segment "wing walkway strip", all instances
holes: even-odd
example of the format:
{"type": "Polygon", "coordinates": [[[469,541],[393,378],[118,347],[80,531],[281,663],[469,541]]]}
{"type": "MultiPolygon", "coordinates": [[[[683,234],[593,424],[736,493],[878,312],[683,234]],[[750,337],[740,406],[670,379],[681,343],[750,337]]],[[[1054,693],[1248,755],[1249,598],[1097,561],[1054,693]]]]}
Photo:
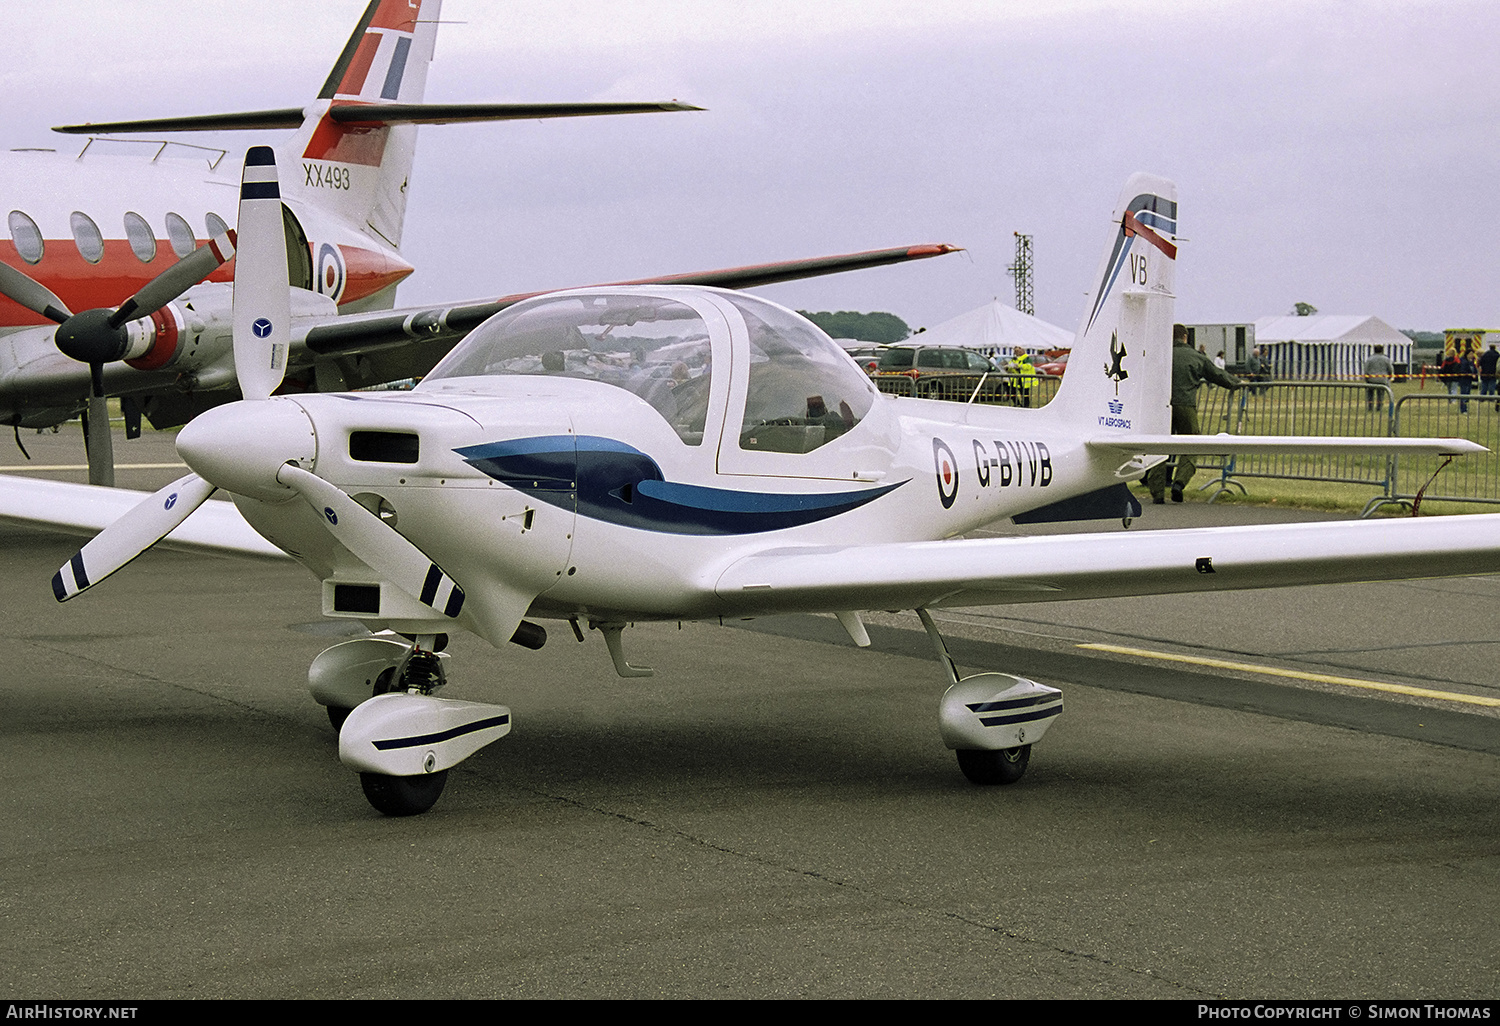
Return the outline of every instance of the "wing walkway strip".
{"type": "Polygon", "coordinates": [[[1500,707],[1500,699],[1355,678],[1264,666],[1205,657],[1191,656],[1099,643],[1082,643],[1077,648],[1130,656],[1198,665],[1209,667],[1305,680],[1400,694],[1409,696],[1457,702],[1489,707],[1500,707]]]}

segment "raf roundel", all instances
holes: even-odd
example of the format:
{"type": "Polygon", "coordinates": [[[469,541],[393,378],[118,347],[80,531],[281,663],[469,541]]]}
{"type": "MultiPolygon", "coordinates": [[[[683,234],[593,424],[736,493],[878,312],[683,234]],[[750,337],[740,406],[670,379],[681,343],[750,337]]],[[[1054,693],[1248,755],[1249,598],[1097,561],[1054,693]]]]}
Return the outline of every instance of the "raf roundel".
{"type": "Polygon", "coordinates": [[[950,447],[940,439],[935,437],[933,441],[934,458],[937,484],[940,501],[945,509],[951,508],[955,502],[958,490],[958,469],[956,459],[950,447]]]}
{"type": "Polygon", "coordinates": [[[266,338],[271,334],[273,327],[272,322],[268,319],[263,317],[255,320],[250,327],[257,338],[266,338]]]}

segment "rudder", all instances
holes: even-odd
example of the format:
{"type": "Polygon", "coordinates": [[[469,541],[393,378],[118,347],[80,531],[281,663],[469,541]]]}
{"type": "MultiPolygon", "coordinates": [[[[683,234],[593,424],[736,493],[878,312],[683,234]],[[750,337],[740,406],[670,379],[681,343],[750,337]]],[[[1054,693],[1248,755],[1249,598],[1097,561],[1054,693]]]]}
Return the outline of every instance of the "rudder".
{"type": "Polygon", "coordinates": [[[327,115],[331,108],[371,103],[421,103],[442,0],[371,0],[302,125],[291,140],[279,149],[278,157],[289,170],[283,190],[330,211],[344,221],[373,234],[394,247],[399,247],[402,235],[408,180],[414,158],[417,127],[413,124],[365,124],[335,121],[327,115]],[[289,171],[301,167],[300,175],[289,171]]]}
{"type": "Polygon", "coordinates": [[[1127,181],[1113,214],[1110,240],[1095,276],[1095,286],[1077,332],[1066,375],[1054,400],[1047,407],[1053,414],[1096,430],[1165,435],[1170,429],[1171,358],[1178,193],[1174,182],[1139,172],[1127,181]]]}

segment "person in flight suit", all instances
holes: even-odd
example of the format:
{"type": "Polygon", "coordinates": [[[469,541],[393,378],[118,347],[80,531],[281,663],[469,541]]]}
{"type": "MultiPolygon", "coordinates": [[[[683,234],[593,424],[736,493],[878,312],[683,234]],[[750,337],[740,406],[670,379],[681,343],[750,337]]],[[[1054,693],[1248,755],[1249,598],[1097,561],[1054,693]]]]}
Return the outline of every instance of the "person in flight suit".
{"type": "MultiPolygon", "coordinates": [[[[1243,382],[1226,371],[1218,368],[1210,358],[1189,345],[1186,326],[1177,323],[1173,329],[1171,409],[1171,430],[1173,434],[1200,434],[1196,403],[1198,388],[1206,381],[1231,390],[1242,387],[1243,382]]],[[[1176,470],[1172,477],[1171,492],[1173,502],[1183,502],[1185,487],[1195,473],[1196,467],[1190,455],[1179,455],[1176,460],[1176,470]]],[[[1168,475],[1168,463],[1161,463],[1149,470],[1145,479],[1155,504],[1164,503],[1168,475]]]]}

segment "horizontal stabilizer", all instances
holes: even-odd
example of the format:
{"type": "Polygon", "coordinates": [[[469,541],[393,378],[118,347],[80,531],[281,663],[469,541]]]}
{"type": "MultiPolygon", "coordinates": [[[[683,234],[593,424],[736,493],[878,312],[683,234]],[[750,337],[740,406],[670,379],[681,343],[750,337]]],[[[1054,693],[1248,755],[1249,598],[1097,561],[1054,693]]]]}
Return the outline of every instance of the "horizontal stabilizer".
{"type": "Polygon", "coordinates": [[[1412,453],[1446,455],[1488,452],[1487,447],[1462,438],[1417,438],[1325,436],[1266,436],[1221,434],[1205,436],[1119,434],[1088,439],[1085,443],[1090,450],[1118,452],[1125,455],[1314,454],[1345,454],[1412,453]]]}
{"type": "MultiPolygon", "coordinates": [[[[545,104],[479,103],[467,104],[335,104],[325,116],[336,123],[363,126],[406,124],[441,124],[509,120],[525,120],[640,113],[699,111],[703,108],[674,101],[659,102],[567,103],[545,104]]],[[[295,129],[303,124],[307,112],[297,107],[270,110],[58,126],[52,130],[67,134],[110,134],[130,132],[175,132],[295,129]]]]}

